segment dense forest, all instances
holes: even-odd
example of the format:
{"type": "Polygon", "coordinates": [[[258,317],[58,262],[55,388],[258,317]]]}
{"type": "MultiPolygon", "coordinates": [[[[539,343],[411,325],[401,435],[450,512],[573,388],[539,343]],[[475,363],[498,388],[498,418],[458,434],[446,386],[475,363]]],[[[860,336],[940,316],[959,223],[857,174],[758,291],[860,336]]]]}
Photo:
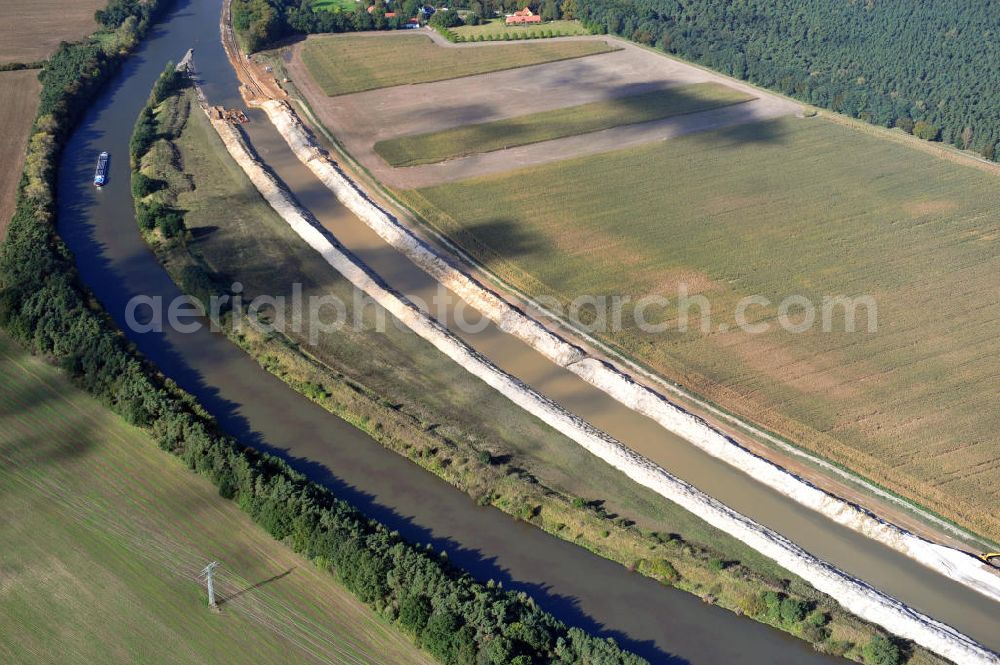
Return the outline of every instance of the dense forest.
{"type": "MultiPolygon", "coordinates": [[[[646,661],[619,648],[613,640],[598,638],[560,622],[526,595],[479,583],[437,553],[410,543],[289,467],[284,461],[243,446],[220,430],[196,403],[136,354],[79,280],[70,254],[56,232],[55,181],[60,150],[76,120],[169,0],[115,0],[97,17],[106,29],[95,37],[61,47],[44,68],[42,102],[32,133],[14,216],[0,251],[0,324],[26,348],[60,365],[77,383],[131,423],[145,429],[162,448],[181,458],[191,469],[211,479],[224,497],[234,500],[257,524],[320,566],[336,573],[349,590],[408,634],[443,663],[459,665],[528,665],[541,662],[640,665],[646,661]]],[[[151,98],[154,103],[176,85],[172,70],[168,69],[156,84],[151,98]]],[[[149,138],[143,134],[146,123],[141,118],[131,152],[138,152],[149,138]]]]}
{"type": "Polygon", "coordinates": [[[940,140],[995,160],[1000,126],[1000,2],[915,2],[908,0],[568,0],[576,5],[579,18],[599,29],[654,46],[722,72],[792,96],[804,101],[886,127],[896,126],[929,140],[940,140]]]}

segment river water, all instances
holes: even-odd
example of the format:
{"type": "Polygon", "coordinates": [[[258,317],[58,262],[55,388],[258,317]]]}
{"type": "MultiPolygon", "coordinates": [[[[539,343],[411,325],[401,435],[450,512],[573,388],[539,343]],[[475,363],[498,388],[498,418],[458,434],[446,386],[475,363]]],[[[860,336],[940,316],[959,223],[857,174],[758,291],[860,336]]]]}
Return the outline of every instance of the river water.
{"type": "MultiPolygon", "coordinates": [[[[226,430],[252,446],[276,453],[410,539],[432,544],[479,578],[501,580],[507,588],[529,591],[544,607],[571,624],[619,639],[625,646],[656,662],[733,663],[832,663],[801,642],[656,583],[508,517],[494,509],[478,507],[468,497],[290,390],[227,340],[204,329],[195,333],[127,333],[142,353],[202,402],[226,430]]],[[[198,68],[211,103],[239,105],[236,79],[222,51],[218,33],[219,0],[181,0],[126,64],[85,116],[65,150],[59,173],[60,232],[74,254],[83,280],[123,329],[125,303],[135,295],[161,296],[166,303],[180,293],[139,236],[134,220],[128,182],[127,143],[136,117],[165,61],[179,59],[188,47],[195,47],[198,68]],[[112,154],[110,182],[98,192],[90,185],[95,156],[104,149],[112,154]]],[[[632,413],[510,337],[490,328],[470,341],[506,369],[725,502],[771,526],[813,551],[996,648],[1000,643],[996,605],[892,552],[789,502],[632,413]]],[[[403,293],[430,294],[431,280],[350,216],[297,161],[261,113],[253,113],[249,130],[257,150],[320,220],[346,244],[403,293]]]]}

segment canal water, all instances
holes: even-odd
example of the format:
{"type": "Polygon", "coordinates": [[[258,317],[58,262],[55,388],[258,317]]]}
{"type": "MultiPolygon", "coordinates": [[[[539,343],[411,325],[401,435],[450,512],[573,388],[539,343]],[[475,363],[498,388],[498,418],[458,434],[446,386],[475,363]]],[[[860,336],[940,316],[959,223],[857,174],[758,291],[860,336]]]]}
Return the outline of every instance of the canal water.
{"type": "MultiPolygon", "coordinates": [[[[196,333],[128,333],[141,352],[204,404],[225,429],[249,445],[280,454],[298,468],[412,540],[432,544],[479,578],[501,580],[507,588],[527,591],[563,621],[608,636],[655,662],[732,663],[832,663],[801,642],[644,578],[489,508],[477,507],[471,499],[290,390],[223,337],[203,330],[196,333]]],[[[86,115],[64,151],[59,176],[60,232],[74,254],[83,280],[123,329],[126,302],[135,295],[161,296],[165,302],[180,294],[137,233],[129,189],[127,146],[133,123],[165,61],[178,59],[191,46],[210,102],[238,106],[237,81],[222,51],[218,32],[219,0],[178,0],[172,11],[124,66],[86,115]],[[102,149],[112,153],[109,183],[99,192],[91,186],[93,162],[102,149]]],[[[888,590],[996,648],[1000,632],[994,604],[770,492],[747,477],[697,451],[555,367],[517,341],[492,329],[470,341],[502,366],[708,492],[860,576],[882,583],[884,574],[897,586],[888,590]]],[[[254,113],[249,127],[253,143],[276,172],[331,231],[403,293],[422,294],[432,287],[428,277],[386,246],[350,215],[295,159],[262,114],[254,113]]]]}

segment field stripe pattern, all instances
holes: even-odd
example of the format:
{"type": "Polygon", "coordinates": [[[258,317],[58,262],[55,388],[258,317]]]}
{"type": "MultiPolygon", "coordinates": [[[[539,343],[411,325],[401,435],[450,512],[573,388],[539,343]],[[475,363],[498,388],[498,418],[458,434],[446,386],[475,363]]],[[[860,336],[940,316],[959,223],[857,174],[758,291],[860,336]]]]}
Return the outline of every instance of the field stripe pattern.
{"type": "Polygon", "coordinates": [[[435,163],[451,158],[492,151],[608,129],[614,127],[640,123],[742,103],[753,100],[752,95],[712,82],[667,88],[641,94],[531,114],[485,123],[472,124],[432,133],[399,137],[375,143],[374,150],[393,167],[435,163]]]}

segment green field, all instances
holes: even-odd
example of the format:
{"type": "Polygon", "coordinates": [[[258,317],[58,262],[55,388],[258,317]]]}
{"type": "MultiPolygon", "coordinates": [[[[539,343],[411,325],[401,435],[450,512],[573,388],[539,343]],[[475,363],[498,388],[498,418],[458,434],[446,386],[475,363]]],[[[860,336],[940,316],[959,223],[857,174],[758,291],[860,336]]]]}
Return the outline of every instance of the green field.
{"type": "Polygon", "coordinates": [[[530,24],[507,26],[503,19],[490,19],[478,25],[465,25],[450,29],[453,33],[470,40],[480,37],[492,40],[503,39],[506,34],[512,37],[519,34],[524,35],[542,35],[563,36],[586,35],[591,33],[577,20],[558,20],[537,24],[530,24]]]}
{"type": "Polygon", "coordinates": [[[1000,412],[996,407],[1000,306],[997,289],[1000,192],[996,176],[829,120],[790,118],[683,138],[402,194],[423,217],[456,240],[502,278],[533,295],[551,294],[565,303],[580,294],[666,295],[676,303],[679,284],[710,299],[711,330],[701,333],[699,308],[693,308],[691,330],[678,333],[675,307],[658,317],[670,325],[666,334],[642,334],[627,309],[622,332],[599,335],[666,376],[995,540],[1000,534],[998,471],[1000,412]],[[845,333],[841,314],[833,332],[789,333],[775,325],[767,334],[741,334],[732,326],[737,299],[761,293],[773,306],[748,310],[754,318],[774,322],[776,305],[788,295],[803,294],[819,309],[824,296],[871,294],[878,306],[878,331],[845,333]]]}
{"type": "Polygon", "coordinates": [[[73,387],[59,371],[28,355],[0,333],[0,496],[2,500],[0,576],[0,661],[8,663],[43,662],[75,663],[392,662],[428,663],[433,662],[326,574],[272,539],[233,503],[220,498],[214,486],[86,395],[73,387]],[[215,615],[206,608],[205,593],[194,575],[213,558],[222,562],[217,588],[223,611],[215,615]]]}
{"type": "Polygon", "coordinates": [[[354,10],[358,5],[357,0],[312,0],[312,11],[319,11],[349,12],[354,10]]]}
{"type": "Polygon", "coordinates": [[[463,126],[437,132],[401,137],[378,142],[374,146],[375,151],[394,167],[435,163],[451,158],[492,151],[592,132],[619,126],[639,123],[741,103],[755,99],[750,95],[717,83],[708,82],[674,87],[640,94],[520,116],[497,121],[463,126]]]}
{"type": "Polygon", "coordinates": [[[602,53],[615,49],[603,41],[595,40],[560,42],[539,42],[482,47],[454,48],[437,46],[427,35],[343,35],[310,37],[303,45],[302,58],[314,79],[327,95],[332,96],[406,84],[415,84],[450,79],[602,53]]]}

